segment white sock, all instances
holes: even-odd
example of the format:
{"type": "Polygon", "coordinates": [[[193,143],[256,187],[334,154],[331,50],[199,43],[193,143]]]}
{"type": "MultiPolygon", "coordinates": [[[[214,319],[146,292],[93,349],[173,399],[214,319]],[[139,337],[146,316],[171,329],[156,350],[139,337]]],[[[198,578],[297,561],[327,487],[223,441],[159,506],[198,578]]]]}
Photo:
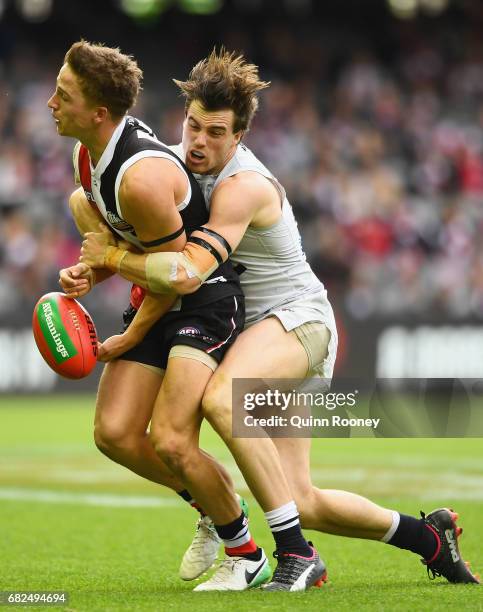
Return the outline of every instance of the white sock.
{"type": "Polygon", "coordinates": [[[381,539],[381,541],[385,543],[389,542],[395,533],[399,525],[400,519],[400,514],[396,511],[391,511],[392,513],[392,523],[390,527],[386,533],[381,539]]]}
{"type": "Polygon", "coordinates": [[[299,524],[299,514],[295,503],[293,500],[284,505],[271,511],[265,513],[265,517],[269,525],[272,532],[282,531],[299,524]]]}

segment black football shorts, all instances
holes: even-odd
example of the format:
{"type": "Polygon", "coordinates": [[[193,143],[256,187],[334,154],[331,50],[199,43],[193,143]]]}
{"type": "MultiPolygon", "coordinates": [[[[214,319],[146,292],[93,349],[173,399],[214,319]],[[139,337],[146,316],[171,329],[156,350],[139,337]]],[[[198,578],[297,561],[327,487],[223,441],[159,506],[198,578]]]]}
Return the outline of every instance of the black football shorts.
{"type": "MultiPolygon", "coordinates": [[[[211,303],[189,310],[172,311],[160,318],[152,327],[140,343],[120,356],[119,358],[160,368],[166,370],[169,353],[172,347],[178,345],[189,346],[200,350],[211,356],[219,363],[243,329],[245,321],[245,308],[244,297],[239,295],[226,297],[211,303]]],[[[137,312],[131,305],[123,314],[125,331],[137,312]]]]}

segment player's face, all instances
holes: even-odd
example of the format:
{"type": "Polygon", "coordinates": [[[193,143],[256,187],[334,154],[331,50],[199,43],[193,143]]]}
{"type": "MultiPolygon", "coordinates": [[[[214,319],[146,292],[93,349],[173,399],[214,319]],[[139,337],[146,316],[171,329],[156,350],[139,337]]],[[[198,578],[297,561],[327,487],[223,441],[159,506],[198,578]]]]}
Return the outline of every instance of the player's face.
{"type": "Polygon", "coordinates": [[[93,105],[88,103],[80,88],[78,80],[76,76],[67,64],[64,64],[59,73],[55,92],[48,101],[48,106],[51,110],[57,129],[58,134],[65,136],[75,137],[81,140],[92,127],[96,109],[93,105]]]}
{"type": "Polygon", "coordinates": [[[200,174],[219,174],[234,154],[242,135],[241,131],[233,133],[234,113],[231,109],[212,111],[205,110],[201,103],[196,100],[189,105],[183,126],[183,146],[186,158],[186,164],[191,171],[200,174]]]}

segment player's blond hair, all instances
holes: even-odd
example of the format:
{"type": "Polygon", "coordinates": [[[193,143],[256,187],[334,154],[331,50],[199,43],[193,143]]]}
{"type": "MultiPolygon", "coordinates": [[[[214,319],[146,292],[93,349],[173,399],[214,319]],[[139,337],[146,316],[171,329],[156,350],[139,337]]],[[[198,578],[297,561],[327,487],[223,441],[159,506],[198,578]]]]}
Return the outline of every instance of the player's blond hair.
{"type": "Polygon", "coordinates": [[[104,106],[108,109],[112,117],[116,119],[124,116],[135,103],[141,87],[143,73],[133,58],[122,53],[119,48],[106,47],[102,44],[95,44],[82,40],[73,44],[65,55],[64,61],[77,76],[82,93],[92,104],[104,106]]]}
{"type": "Polygon", "coordinates": [[[186,110],[194,100],[201,103],[206,110],[211,111],[229,109],[233,110],[235,117],[233,129],[234,133],[247,130],[258,108],[257,92],[268,87],[270,83],[259,80],[258,66],[246,62],[243,55],[228,51],[223,47],[217,52],[215,48],[209,56],[196,64],[191,71],[187,81],[173,80],[180,89],[186,100],[186,110]]]}

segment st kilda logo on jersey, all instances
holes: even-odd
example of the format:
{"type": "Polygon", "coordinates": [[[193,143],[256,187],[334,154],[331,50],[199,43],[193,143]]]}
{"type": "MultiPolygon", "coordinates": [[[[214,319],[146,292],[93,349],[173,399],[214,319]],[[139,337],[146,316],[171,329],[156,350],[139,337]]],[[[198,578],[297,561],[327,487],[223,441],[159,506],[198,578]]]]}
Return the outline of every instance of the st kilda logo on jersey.
{"type": "Polygon", "coordinates": [[[110,225],[115,229],[120,231],[129,232],[133,232],[134,230],[133,226],[128,223],[124,220],[119,217],[113,212],[108,210],[107,213],[107,220],[110,225]]]}
{"type": "Polygon", "coordinates": [[[94,204],[96,204],[96,202],[93,195],[91,191],[85,190],[87,189],[83,188],[85,196],[86,196],[87,200],[94,204]]]}

